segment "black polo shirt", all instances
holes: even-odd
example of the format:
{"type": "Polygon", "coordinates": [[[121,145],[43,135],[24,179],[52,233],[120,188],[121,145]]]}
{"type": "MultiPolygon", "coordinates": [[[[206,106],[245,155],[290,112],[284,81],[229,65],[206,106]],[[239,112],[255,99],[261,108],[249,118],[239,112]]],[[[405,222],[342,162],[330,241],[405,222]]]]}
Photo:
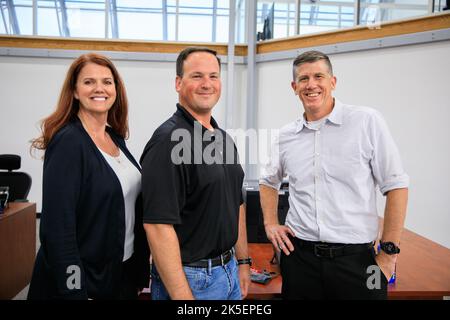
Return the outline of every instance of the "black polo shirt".
{"type": "Polygon", "coordinates": [[[230,136],[223,130],[219,128],[215,120],[210,118],[214,131],[210,131],[200,125],[191,114],[178,104],[176,113],[156,130],[146,146],[140,160],[142,167],[142,188],[144,204],[143,222],[153,224],[173,224],[180,243],[182,263],[195,262],[200,259],[216,257],[234,246],[238,238],[239,208],[243,202],[242,189],[244,173],[239,161],[236,147],[230,136]]]}

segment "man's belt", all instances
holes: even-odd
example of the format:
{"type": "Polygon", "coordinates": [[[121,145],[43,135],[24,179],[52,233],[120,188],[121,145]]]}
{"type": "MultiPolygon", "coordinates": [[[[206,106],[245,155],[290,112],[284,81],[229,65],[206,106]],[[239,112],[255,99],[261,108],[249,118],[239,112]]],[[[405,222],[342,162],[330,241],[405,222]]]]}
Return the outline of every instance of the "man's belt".
{"type": "Polygon", "coordinates": [[[226,265],[231,259],[233,257],[233,253],[232,250],[228,250],[219,256],[209,259],[202,259],[194,262],[188,263],[183,263],[183,266],[193,267],[204,268],[208,268],[209,266],[213,267],[226,265]]]}
{"type": "Polygon", "coordinates": [[[315,242],[303,240],[298,238],[294,238],[294,242],[302,249],[308,250],[318,257],[325,258],[332,258],[341,256],[345,256],[355,254],[366,251],[370,248],[373,247],[373,243],[355,244],[343,244],[335,243],[315,242]]]}

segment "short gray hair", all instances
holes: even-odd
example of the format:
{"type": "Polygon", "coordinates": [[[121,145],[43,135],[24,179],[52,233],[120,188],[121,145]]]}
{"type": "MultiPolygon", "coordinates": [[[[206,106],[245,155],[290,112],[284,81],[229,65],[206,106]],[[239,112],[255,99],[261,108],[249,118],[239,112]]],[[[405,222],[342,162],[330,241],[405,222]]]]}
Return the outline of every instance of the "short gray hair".
{"type": "Polygon", "coordinates": [[[296,81],[296,72],[298,67],[303,64],[308,63],[312,63],[320,60],[324,60],[329,70],[330,75],[333,75],[332,65],[328,56],[320,51],[316,51],[312,50],[314,51],[307,51],[301,54],[294,60],[293,65],[293,80],[296,81]]]}

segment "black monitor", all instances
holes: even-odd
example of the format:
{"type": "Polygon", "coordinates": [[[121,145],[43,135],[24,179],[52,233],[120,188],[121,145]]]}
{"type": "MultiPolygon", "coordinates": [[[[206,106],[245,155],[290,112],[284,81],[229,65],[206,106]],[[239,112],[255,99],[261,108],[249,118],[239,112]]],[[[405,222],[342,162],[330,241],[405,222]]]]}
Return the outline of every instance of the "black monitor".
{"type": "MultiPolygon", "coordinates": [[[[250,181],[246,181],[244,185],[244,195],[246,202],[246,213],[247,235],[248,243],[265,243],[269,242],[266,236],[264,225],[263,216],[260,204],[259,185],[257,180],[252,180],[250,181]]],[[[278,212],[278,217],[280,224],[284,224],[289,208],[288,195],[289,197],[288,187],[288,183],[283,183],[279,191],[278,212]]]]}
{"type": "Polygon", "coordinates": [[[274,5],[273,3],[271,9],[268,10],[266,15],[264,19],[263,31],[257,33],[257,41],[273,39],[274,31],[274,5]]]}
{"type": "Polygon", "coordinates": [[[272,4],[272,6],[270,10],[268,12],[266,16],[264,21],[263,32],[263,40],[266,40],[273,39],[274,32],[274,4],[272,4]]]}

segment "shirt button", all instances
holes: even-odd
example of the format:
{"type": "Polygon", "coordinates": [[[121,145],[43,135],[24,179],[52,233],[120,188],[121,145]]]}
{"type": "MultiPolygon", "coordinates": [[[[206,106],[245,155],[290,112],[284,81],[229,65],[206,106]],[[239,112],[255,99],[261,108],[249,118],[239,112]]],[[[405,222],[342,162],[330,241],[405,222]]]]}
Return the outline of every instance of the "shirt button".
{"type": "Polygon", "coordinates": [[[321,198],[319,197],[317,197],[317,201],[321,201],[321,198]]]}
{"type": "Polygon", "coordinates": [[[316,153],[316,156],[319,156],[320,154],[321,153],[316,153]]]}
{"type": "Polygon", "coordinates": [[[316,131],[318,132],[316,133],[320,135],[321,133],[321,131],[316,131]]]}

